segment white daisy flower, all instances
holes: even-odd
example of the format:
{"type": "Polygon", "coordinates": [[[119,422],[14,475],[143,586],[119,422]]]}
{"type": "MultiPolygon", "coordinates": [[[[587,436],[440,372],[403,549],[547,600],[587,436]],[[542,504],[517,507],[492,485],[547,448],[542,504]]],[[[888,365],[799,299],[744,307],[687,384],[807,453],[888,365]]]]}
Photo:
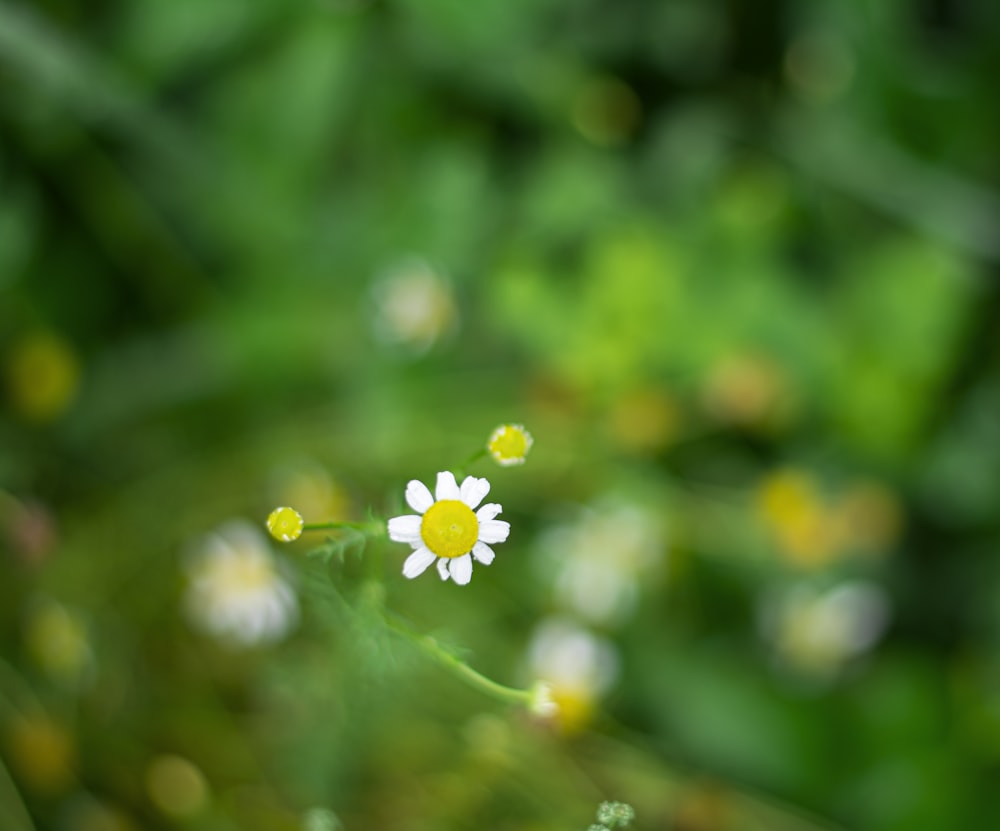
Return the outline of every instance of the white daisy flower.
{"type": "Polygon", "coordinates": [[[185,602],[188,615],[196,627],[239,647],[278,640],[290,630],[298,619],[298,601],[288,581],[282,576],[265,538],[254,526],[242,521],[234,521],[223,526],[215,533],[207,536],[192,552],[186,565],[189,581],[185,602]]]}
{"type": "Polygon", "coordinates": [[[509,523],[494,518],[503,510],[500,504],[490,503],[477,508],[490,490],[490,483],[484,478],[466,477],[460,488],[453,474],[446,471],[438,473],[434,497],[422,482],[413,480],[408,483],[405,494],[406,502],[419,515],[404,515],[388,519],[388,533],[391,540],[410,544],[414,550],[404,563],[403,575],[411,579],[422,573],[435,561],[441,580],[453,579],[459,585],[468,584],[471,578],[474,558],[486,566],[493,561],[495,553],[489,544],[504,542],[509,535],[509,523]]]}

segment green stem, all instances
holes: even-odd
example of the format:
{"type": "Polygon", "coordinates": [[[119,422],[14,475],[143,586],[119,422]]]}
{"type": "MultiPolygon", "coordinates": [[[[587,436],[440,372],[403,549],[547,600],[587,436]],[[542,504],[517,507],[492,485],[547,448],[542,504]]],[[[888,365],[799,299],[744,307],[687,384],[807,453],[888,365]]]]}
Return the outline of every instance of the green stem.
{"type": "Polygon", "coordinates": [[[464,478],[465,470],[472,464],[487,455],[488,451],[486,447],[482,447],[470,456],[455,469],[453,471],[458,479],[464,478]]]}
{"type": "Polygon", "coordinates": [[[528,706],[532,699],[532,692],[502,685],[483,675],[440,646],[434,638],[417,632],[393,617],[386,616],[386,625],[393,631],[409,640],[429,657],[449,670],[472,687],[502,703],[528,706]]]}
{"type": "Polygon", "coordinates": [[[308,531],[339,529],[350,529],[359,531],[368,536],[375,537],[384,536],[385,532],[385,526],[381,521],[373,522],[327,521],[329,522],[309,523],[303,524],[303,532],[308,531]]]}

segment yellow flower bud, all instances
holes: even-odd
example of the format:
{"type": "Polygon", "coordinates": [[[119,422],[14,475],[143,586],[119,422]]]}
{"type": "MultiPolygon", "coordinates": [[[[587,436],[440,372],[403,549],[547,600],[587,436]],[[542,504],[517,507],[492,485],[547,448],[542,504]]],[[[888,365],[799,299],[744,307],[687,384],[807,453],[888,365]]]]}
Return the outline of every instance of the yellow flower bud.
{"type": "Polygon", "coordinates": [[[522,464],[533,443],[533,438],[522,425],[501,425],[495,429],[488,439],[487,448],[491,456],[502,466],[508,466],[522,464]]]}
{"type": "Polygon", "coordinates": [[[268,517],[266,523],[267,528],[271,536],[275,539],[282,542],[290,542],[300,538],[304,525],[303,517],[294,509],[289,507],[279,507],[272,511],[268,517]]]}

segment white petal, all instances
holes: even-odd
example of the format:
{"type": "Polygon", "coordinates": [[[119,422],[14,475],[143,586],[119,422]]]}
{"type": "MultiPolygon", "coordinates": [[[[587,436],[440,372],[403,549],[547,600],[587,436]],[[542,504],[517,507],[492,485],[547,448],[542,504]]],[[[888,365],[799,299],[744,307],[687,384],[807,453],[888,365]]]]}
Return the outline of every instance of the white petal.
{"type": "Polygon", "coordinates": [[[510,525],[508,522],[499,520],[487,520],[480,522],[479,533],[479,541],[487,543],[495,543],[504,542],[508,537],[510,529],[510,525]]]}
{"type": "Polygon", "coordinates": [[[484,478],[477,478],[469,475],[463,482],[460,489],[462,501],[471,509],[475,510],[482,500],[490,490],[490,483],[484,478]]]}
{"type": "Polygon", "coordinates": [[[437,500],[459,500],[461,496],[460,490],[453,474],[448,471],[438,473],[435,494],[437,500]]]}
{"type": "Polygon", "coordinates": [[[424,546],[415,550],[407,559],[404,563],[403,569],[403,573],[406,578],[412,579],[421,574],[433,563],[437,556],[424,546]]]}
{"type": "Polygon", "coordinates": [[[495,553],[489,546],[482,542],[476,542],[471,552],[474,558],[485,565],[489,565],[494,559],[495,553]]]}
{"type": "Polygon", "coordinates": [[[448,562],[447,558],[439,558],[436,565],[441,579],[445,581],[449,579],[448,562]]]}
{"type": "Polygon", "coordinates": [[[481,522],[495,518],[502,510],[502,506],[497,503],[488,503],[480,508],[476,513],[477,519],[481,522]]]}
{"type": "Polygon", "coordinates": [[[412,509],[419,514],[423,514],[433,503],[434,499],[430,491],[421,481],[415,480],[411,480],[407,485],[405,495],[406,501],[412,509]]]}
{"type": "Polygon", "coordinates": [[[388,519],[388,533],[390,539],[397,542],[418,543],[422,540],[420,533],[422,517],[413,515],[404,515],[388,519]]]}
{"type": "Polygon", "coordinates": [[[452,558],[449,565],[450,574],[456,584],[465,585],[469,583],[471,579],[473,565],[471,554],[466,554],[460,557],[452,558]]]}

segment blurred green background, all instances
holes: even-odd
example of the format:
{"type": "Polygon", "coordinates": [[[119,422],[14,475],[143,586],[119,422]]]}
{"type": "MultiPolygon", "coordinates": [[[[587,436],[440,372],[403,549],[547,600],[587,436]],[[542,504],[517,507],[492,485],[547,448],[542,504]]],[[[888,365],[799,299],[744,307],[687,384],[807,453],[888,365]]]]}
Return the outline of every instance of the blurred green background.
{"type": "Polygon", "coordinates": [[[0,3],[0,760],[0,829],[66,831],[356,829],[586,829],[602,798],[634,804],[640,830],[1000,828],[1000,417],[1000,196],[1000,6],[988,0],[617,0],[209,0],[40,0],[0,3]],[[461,464],[501,422],[524,423],[536,441],[524,467],[476,462],[513,529],[468,587],[400,575],[407,547],[378,540],[333,557],[309,556],[322,534],[285,546],[252,535],[275,505],[293,504],[311,521],[398,515],[406,482],[461,464]],[[382,602],[503,684],[551,683],[561,714],[547,720],[505,707],[467,687],[383,626],[382,602]],[[199,561],[236,533],[264,564],[259,583],[286,592],[266,613],[199,590],[199,561]]]}

